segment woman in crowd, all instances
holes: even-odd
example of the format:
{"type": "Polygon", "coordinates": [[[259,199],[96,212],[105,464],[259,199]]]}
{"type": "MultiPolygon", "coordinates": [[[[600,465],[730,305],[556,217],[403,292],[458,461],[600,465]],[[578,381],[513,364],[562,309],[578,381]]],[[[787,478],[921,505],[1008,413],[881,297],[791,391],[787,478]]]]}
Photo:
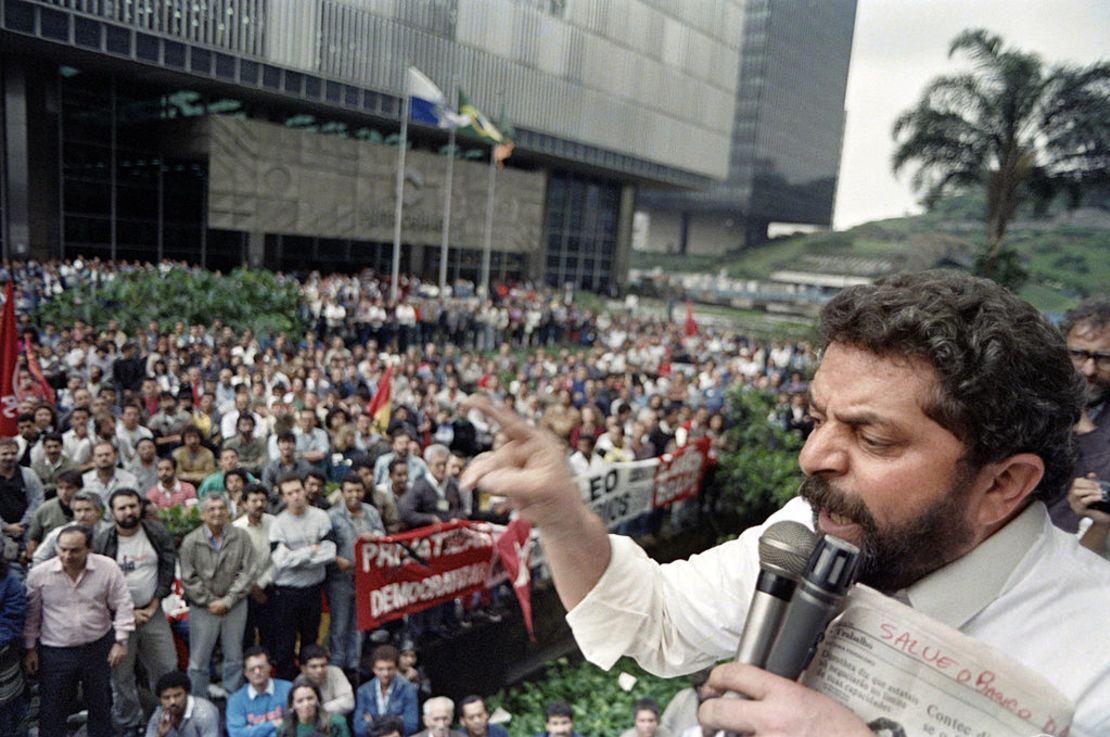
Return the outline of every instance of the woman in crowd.
{"type": "Polygon", "coordinates": [[[285,720],[278,732],[278,737],[351,737],[344,717],[335,714],[328,714],[322,707],[322,696],[317,686],[302,676],[294,680],[288,696],[285,720]]]}

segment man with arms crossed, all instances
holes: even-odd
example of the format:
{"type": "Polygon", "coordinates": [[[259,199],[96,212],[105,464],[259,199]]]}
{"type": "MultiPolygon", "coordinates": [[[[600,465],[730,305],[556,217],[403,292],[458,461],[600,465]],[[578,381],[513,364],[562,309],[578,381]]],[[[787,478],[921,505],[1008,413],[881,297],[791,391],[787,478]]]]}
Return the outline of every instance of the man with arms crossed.
{"type": "Polygon", "coordinates": [[[276,651],[275,658],[278,675],[290,680],[298,675],[295,659],[295,640],[299,634],[301,647],[316,643],[321,617],[321,592],[328,564],[336,560],[336,547],[330,519],[324,511],[308,505],[304,485],[298,474],[282,476],[276,485],[287,507],[275,519],[269,532],[274,573],[274,619],[276,651]]]}
{"type": "MultiPolygon", "coordinates": [[[[822,310],[823,359],[810,387],[815,427],[798,457],[805,478],[800,495],[768,520],[795,519],[856,544],[864,550],[860,581],[887,593],[903,596],[914,608],[1000,650],[1044,677],[1076,704],[1072,737],[1110,733],[1110,640],[1089,635],[1104,630],[1105,611],[1110,611],[1110,569],[1051,524],[1043,502],[1071,481],[1073,430],[1083,404],[1083,388],[1059,334],[1031,307],[993,283],[957,273],[926,272],[844,290],[822,310]]],[[[657,566],[629,539],[610,535],[583,501],[567,469],[559,443],[512,414],[481,400],[475,404],[501,424],[511,441],[492,456],[474,461],[463,482],[511,498],[523,517],[540,528],[547,559],[579,645],[588,658],[606,668],[626,653],[654,672],[677,676],[734,655],[758,569],[758,527],[689,561],[657,566]]],[[[749,700],[710,698],[700,707],[699,720],[706,727],[760,735],[871,735],[865,723],[830,698],[752,666],[734,663],[715,668],[708,684],[714,692],[737,691],[749,700]]]]}

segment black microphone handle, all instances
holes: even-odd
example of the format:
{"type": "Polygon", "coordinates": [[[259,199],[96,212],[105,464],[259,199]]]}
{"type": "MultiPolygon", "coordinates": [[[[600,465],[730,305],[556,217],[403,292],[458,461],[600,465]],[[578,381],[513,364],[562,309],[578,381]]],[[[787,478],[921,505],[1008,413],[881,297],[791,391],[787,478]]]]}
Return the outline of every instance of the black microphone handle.
{"type": "Polygon", "coordinates": [[[830,596],[816,587],[807,586],[804,581],[795,594],[789,606],[777,639],[765,662],[764,669],[772,673],[793,680],[798,678],[808,663],[829,622],[836,613],[842,597],[830,596]]]}
{"type": "Polygon", "coordinates": [[[792,680],[796,680],[808,664],[824,634],[827,625],[837,612],[858,571],[860,550],[850,543],[827,534],[819,543],[812,554],[806,571],[789,605],[778,635],[764,666],[767,671],[792,680]]]}

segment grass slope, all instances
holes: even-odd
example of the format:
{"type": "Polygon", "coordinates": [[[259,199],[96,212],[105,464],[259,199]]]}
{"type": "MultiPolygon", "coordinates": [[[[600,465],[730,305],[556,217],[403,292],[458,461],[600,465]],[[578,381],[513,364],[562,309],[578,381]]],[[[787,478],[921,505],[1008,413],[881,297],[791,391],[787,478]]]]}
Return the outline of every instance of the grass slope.
{"type": "MultiPolygon", "coordinates": [[[[924,215],[870,222],[845,231],[819,233],[780,239],[747,251],[720,256],[690,256],[633,252],[632,267],[642,269],[662,268],[664,272],[716,273],[723,269],[729,277],[764,279],[778,269],[821,270],[823,257],[882,259],[893,272],[928,268],[942,260],[969,264],[975,251],[986,243],[982,224],[972,216],[978,205],[972,198],[957,198],[924,215]]],[[[1085,210],[1074,213],[1057,211],[1044,218],[1027,217],[1014,222],[1007,235],[1007,244],[1017,250],[1031,276],[1020,294],[1045,311],[1064,311],[1087,295],[1106,291],[1110,282],[1110,213],[1104,210],[1085,210]]]]}

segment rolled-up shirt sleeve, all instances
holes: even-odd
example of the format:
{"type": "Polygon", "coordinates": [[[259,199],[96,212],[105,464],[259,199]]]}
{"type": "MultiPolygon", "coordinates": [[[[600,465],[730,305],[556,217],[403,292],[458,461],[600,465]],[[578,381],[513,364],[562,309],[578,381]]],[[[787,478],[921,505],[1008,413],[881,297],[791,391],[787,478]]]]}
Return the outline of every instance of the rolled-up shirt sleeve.
{"type": "Polygon", "coordinates": [[[760,526],[748,529],[738,538],[687,559],[662,565],[654,561],[629,537],[610,535],[612,555],[608,569],[587,596],[566,617],[584,657],[603,668],[609,669],[623,654],[633,657],[644,669],[661,676],[675,676],[689,673],[735,655],[759,569],[757,541],[766,525],[784,519],[812,521],[806,504],[791,502],[760,526]]]}

